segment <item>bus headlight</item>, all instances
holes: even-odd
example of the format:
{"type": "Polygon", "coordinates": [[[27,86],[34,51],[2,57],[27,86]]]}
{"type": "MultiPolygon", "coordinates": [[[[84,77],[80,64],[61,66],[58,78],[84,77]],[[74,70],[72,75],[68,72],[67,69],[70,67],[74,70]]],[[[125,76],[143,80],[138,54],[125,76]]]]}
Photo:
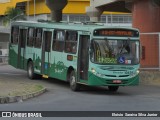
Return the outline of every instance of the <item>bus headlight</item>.
{"type": "Polygon", "coordinates": [[[99,73],[93,68],[91,68],[91,72],[95,75],[99,77],[104,77],[105,75],[99,73]]]}
{"type": "Polygon", "coordinates": [[[132,77],[133,77],[139,74],[139,70],[137,70],[137,71],[132,73],[132,74],[129,75],[132,77]]]}
{"type": "Polygon", "coordinates": [[[97,72],[96,71],[94,68],[91,68],[91,70],[93,74],[97,72]]]}

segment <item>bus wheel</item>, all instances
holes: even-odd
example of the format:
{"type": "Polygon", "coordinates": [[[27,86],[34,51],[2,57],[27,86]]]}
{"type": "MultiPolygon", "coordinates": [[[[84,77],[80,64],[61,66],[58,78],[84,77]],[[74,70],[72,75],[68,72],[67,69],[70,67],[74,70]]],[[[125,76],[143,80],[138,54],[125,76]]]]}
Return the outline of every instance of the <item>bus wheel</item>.
{"type": "Polygon", "coordinates": [[[116,92],[118,90],[119,86],[108,86],[109,91],[116,92]]]}
{"type": "Polygon", "coordinates": [[[33,66],[33,62],[30,61],[28,64],[27,75],[28,73],[28,78],[30,79],[34,79],[35,77],[34,69],[33,66]]]}
{"type": "Polygon", "coordinates": [[[71,71],[69,79],[70,85],[71,90],[76,91],[80,90],[80,86],[76,81],[76,76],[74,71],[71,71]]]}

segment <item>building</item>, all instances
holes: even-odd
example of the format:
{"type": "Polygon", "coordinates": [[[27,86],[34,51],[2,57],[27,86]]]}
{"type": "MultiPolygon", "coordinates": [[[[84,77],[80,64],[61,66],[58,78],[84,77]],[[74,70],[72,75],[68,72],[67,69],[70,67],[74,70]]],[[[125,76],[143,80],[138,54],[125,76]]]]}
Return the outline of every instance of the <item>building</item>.
{"type": "Polygon", "coordinates": [[[93,2],[91,6],[93,6],[96,8],[111,11],[117,11],[126,12],[131,11],[132,13],[132,23],[133,27],[137,28],[140,30],[141,36],[140,34],[142,48],[142,52],[141,67],[145,67],[152,69],[160,69],[160,21],[160,0],[109,0],[111,1],[102,0],[99,3],[99,0],[90,0],[93,2]]]}
{"type": "MultiPolygon", "coordinates": [[[[5,14],[5,12],[7,9],[7,7],[18,7],[22,9],[26,14],[27,15],[29,20],[34,20],[41,19],[50,20],[51,18],[50,12],[51,14],[51,12],[45,3],[45,0],[0,0],[0,9],[1,7],[0,16],[0,25],[2,25],[3,21],[3,19],[2,19],[5,14]],[[34,3],[35,1],[35,5],[34,3]]],[[[90,0],[68,0],[68,3],[63,10],[63,21],[80,21],[82,22],[89,21],[89,17],[90,16],[86,15],[86,7],[90,5],[90,0]]],[[[132,15],[127,13],[111,12],[104,12],[101,17],[100,21],[107,24],[111,25],[126,26],[131,26],[132,20],[132,15]]]]}
{"type": "Polygon", "coordinates": [[[141,61],[142,68],[143,67],[150,67],[155,68],[160,67],[160,34],[157,32],[160,32],[160,0],[141,0],[137,1],[134,1],[132,2],[133,8],[132,7],[133,19],[133,26],[139,28],[140,32],[143,33],[147,33],[142,35],[141,36],[141,41],[143,48],[143,57],[141,61]],[[143,10],[142,8],[143,5],[143,10]]]}

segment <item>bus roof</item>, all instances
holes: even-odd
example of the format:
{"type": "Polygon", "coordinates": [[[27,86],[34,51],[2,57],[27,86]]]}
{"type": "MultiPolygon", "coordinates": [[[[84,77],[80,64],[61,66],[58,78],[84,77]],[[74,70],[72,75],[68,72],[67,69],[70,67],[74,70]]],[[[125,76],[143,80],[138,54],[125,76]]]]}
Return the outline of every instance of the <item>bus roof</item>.
{"type": "Polygon", "coordinates": [[[103,23],[87,22],[71,22],[73,23],[69,22],[60,22],[46,21],[42,20],[40,21],[20,21],[12,22],[12,26],[19,26],[34,27],[41,27],[51,29],[61,29],[72,30],[87,31],[92,31],[96,29],[102,29],[106,28],[110,29],[108,28],[117,29],[122,29],[137,30],[138,32],[138,29],[134,28],[127,27],[123,27],[117,26],[118,27],[112,26],[108,26],[103,24],[103,23]]]}

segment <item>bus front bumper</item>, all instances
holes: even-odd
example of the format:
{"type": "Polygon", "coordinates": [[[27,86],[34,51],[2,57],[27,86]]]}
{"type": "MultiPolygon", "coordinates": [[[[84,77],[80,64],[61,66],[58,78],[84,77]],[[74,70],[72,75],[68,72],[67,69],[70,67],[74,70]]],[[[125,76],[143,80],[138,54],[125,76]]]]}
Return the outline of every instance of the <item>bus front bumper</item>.
{"type": "Polygon", "coordinates": [[[95,86],[134,86],[139,84],[139,74],[138,74],[135,76],[131,78],[120,78],[122,79],[116,78],[118,79],[114,78],[104,78],[97,76],[94,74],[90,72],[89,71],[89,75],[88,79],[89,77],[88,81],[88,85],[95,86]],[[113,82],[117,80],[118,81],[122,81],[119,83],[115,83],[113,82]]]}

